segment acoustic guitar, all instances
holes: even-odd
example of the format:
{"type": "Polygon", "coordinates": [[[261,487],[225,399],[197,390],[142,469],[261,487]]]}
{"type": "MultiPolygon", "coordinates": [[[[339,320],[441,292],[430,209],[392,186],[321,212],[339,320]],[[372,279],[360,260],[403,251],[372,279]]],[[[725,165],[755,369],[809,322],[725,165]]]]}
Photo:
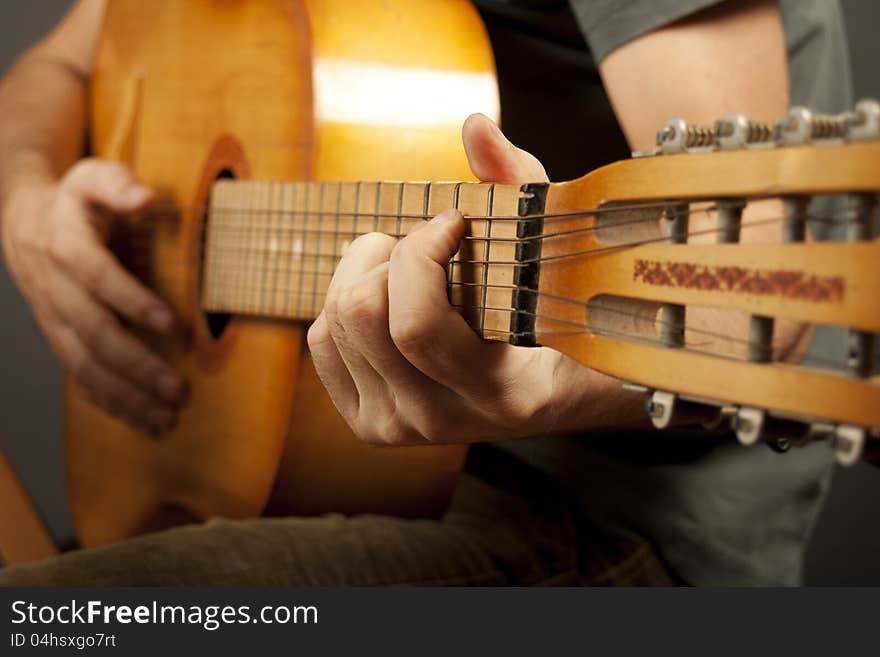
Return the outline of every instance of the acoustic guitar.
{"type": "Polygon", "coordinates": [[[170,340],[145,339],[191,381],[191,398],[174,432],[158,438],[141,435],[84,402],[71,384],[66,388],[68,476],[75,525],[83,545],[98,545],[160,527],[217,516],[375,512],[428,517],[444,511],[465,455],[464,447],[371,448],[358,444],[323,392],[304,348],[304,327],[319,313],[335,265],[355,236],[378,230],[398,237],[416,222],[453,206],[466,216],[467,233],[449,267],[449,300],[482,338],[550,347],[645,391],[653,423],[664,428],[684,408],[708,409],[711,421],[731,421],[744,444],[782,437],[796,443],[831,436],[843,461],[855,459],[880,425],[880,394],[872,353],[880,327],[880,247],[872,232],[880,174],[877,103],[865,102],[841,116],[821,116],[796,108],[774,126],[731,114],[709,128],[672,120],[658,135],[658,149],[563,184],[496,185],[471,182],[459,137],[461,120],[474,110],[497,116],[498,104],[491,51],[480,19],[466,1],[353,3],[339,0],[160,1],[116,0],[109,5],[92,93],[91,134],[93,154],[126,161],[162,198],[147,215],[120,223],[110,243],[121,260],[172,304],[186,329],[170,340]],[[850,355],[839,367],[780,361],[772,348],[775,321],[840,327],[850,334],[850,355]],[[750,225],[748,203],[769,198],[783,198],[784,213],[766,219],[781,225],[779,243],[740,243],[750,225]],[[703,331],[685,321],[690,308],[715,308],[747,318],[752,330],[747,340],[703,331]],[[821,243],[805,239],[812,220],[842,223],[847,240],[821,243]],[[840,215],[817,217],[808,200],[822,195],[849,195],[840,215]],[[462,182],[392,182],[407,180],[457,180],[462,182]]]}

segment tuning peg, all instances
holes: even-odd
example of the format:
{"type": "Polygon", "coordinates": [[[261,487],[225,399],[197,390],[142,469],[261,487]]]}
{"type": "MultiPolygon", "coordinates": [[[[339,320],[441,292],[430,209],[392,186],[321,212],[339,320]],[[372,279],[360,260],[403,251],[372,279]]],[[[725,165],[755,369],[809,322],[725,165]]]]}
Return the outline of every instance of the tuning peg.
{"type": "Polygon", "coordinates": [[[772,143],[774,139],[774,129],[770,124],[760,121],[754,121],[739,113],[729,113],[715,123],[714,130],[715,139],[719,147],[726,150],[743,148],[749,145],[764,143],[772,143]]]}
{"type": "Polygon", "coordinates": [[[863,454],[866,440],[866,433],[865,429],[851,425],[838,425],[834,434],[834,449],[837,462],[843,466],[850,466],[858,462],[863,454]]]}
{"type": "Polygon", "coordinates": [[[746,446],[753,445],[763,438],[766,415],[764,410],[748,407],[742,407],[737,410],[735,415],[732,419],[732,426],[740,443],[746,446]]]}
{"type": "Polygon", "coordinates": [[[880,102],[872,99],[863,99],[857,103],[853,112],[848,114],[847,119],[847,136],[849,140],[856,141],[880,138],[880,102]]]}
{"type": "Polygon", "coordinates": [[[710,127],[697,125],[688,125],[682,118],[671,118],[657,134],[657,146],[663,154],[683,153],[693,148],[708,147],[714,147],[716,143],[714,130],[710,127]]]}
{"type": "Polygon", "coordinates": [[[801,420],[776,417],[772,417],[765,410],[749,407],[739,407],[732,419],[732,426],[740,443],[749,446],[763,440],[773,451],[784,452],[793,446],[802,447],[815,438],[811,432],[812,426],[801,420]]]}
{"type": "Polygon", "coordinates": [[[805,107],[796,106],[791,108],[785,116],[777,121],[775,128],[775,136],[776,142],[785,145],[796,145],[805,144],[815,140],[838,139],[845,137],[847,133],[849,123],[847,114],[839,115],[815,114],[805,107]]]}
{"type": "Polygon", "coordinates": [[[682,398],[675,393],[657,390],[651,390],[643,386],[626,383],[623,387],[627,390],[646,394],[645,409],[655,427],[659,429],[666,429],[675,423],[688,424],[700,423],[708,429],[716,429],[729,413],[731,408],[682,398]]]}

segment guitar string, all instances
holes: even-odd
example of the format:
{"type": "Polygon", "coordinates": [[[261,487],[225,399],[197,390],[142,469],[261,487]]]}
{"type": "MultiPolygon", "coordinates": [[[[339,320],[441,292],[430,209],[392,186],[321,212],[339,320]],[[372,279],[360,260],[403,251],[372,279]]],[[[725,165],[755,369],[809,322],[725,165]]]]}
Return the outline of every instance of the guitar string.
{"type": "MultiPolygon", "coordinates": [[[[617,228],[645,223],[658,222],[660,218],[654,216],[602,225],[593,225],[521,238],[513,237],[491,237],[475,235],[466,235],[461,238],[465,242],[481,242],[514,244],[532,241],[543,241],[555,238],[592,233],[609,232],[617,228]]],[[[348,231],[313,229],[305,227],[283,227],[276,229],[269,227],[256,227],[250,224],[237,226],[221,225],[214,238],[227,237],[231,234],[252,236],[256,229],[262,228],[262,234],[256,237],[257,242],[265,243],[272,236],[289,232],[293,235],[317,235],[318,242],[324,234],[337,238],[344,235],[354,237],[366,234],[355,229],[348,231]]],[[[260,253],[267,251],[274,254],[285,255],[293,254],[302,257],[323,257],[336,254],[314,253],[305,253],[298,249],[287,249],[277,246],[213,246],[212,251],[260,253]]],[[[136,255],[140,252],[153,250],[153,237],[138,230],[139,235],[125,242],[131,255],[136,255]]],[[[806,222],[830,225],[848,225],[856,222],[858,218],[840,218],[810,214],[803,217],[806,222]]],[[[707,214],[716,210],[717,206],[695,207],[677,216],[707,214]]],[[[635,242],[608,245],[608,249],[641,245],[635,242]]],[[[744,221],[740,223],[740,229],[757,224],[753,221],[744,221]]],[[[383,233],[398,239],[404,237],[405,233],[383,233]]],[[[669,237],[659,237],[657,241],[669,241],[669,237]]],[[[483,262],[475,260],[461,262],[469,264],[483,262]]],[[[489,261],[485,264],[501,264],[489,261]]],[[[332,217],[332,213],[324,213],[332,217]]],[[[581,251],[574,254],[581,255],[581,251]]]]}
{"type": "MultiPolygon", "coordinates": [[[[659,217],[651,216],[599,226],[589,226],[520,238],[514,237],[492,237],[476,235],[464,235],[463,241],[516,243],[520,242],[539,241],[561,236],[609,230],[619,227],[659,221],[659,217]]],[[[342,231],[318,229],[292,226],[275,229],[266,226],[262,228],[266,237],[279,233],[286,233],[308,235],[336,234],[353,236],[365,234],[354,227],[350,230],[342,231]]],[[[233,224],[226,222],[214,223],[209,230],[212,234],[221,233],[224,237],[231,233],[243,233],[254,229],[253,223],[233,224]]],[[[716,206],[693,208],[678,214],[678,216],[712,212],[716,206]]],[[[494,221],[496,217],[476,217],[472,215],[465,215],[465,221],[494,221]]],[[[397,218],[397,215],[367,215],[360,213],[355,221],[364,221],[375,216],[383,216],[387,218],[397,218]]],[[[603,213],[605,209],[594,212],[585,212],[573,213],[569,216],[586,216],[603,213]]],[[[315,217],[335,217],[335,212],[314,212],[315,217]]],[[[151,236],[138,230],[135,238],[142,237],[148,244],[151,236]]],[[[402,232],[388,232],[384,234],[400,239],[407,234],[402,232]]],[[[411,218],[420,220],[431,217],[431,215],[419,215],[411,218]]],[[[664,209],[666,204],[656,206],[651,209],[664,209]]],[[[531,215],[532,218],[540,215],[531,215]]]]}
{"type": "MultiPolygon", "coordinates": [[[[687,334],[699,334],[718,338],[724,341],[733,341],[743,347],[764,346],[759,342],[729,336],[656,318],[652,319],[653,325],[669,325],[684,332],[684,343],[682,347],[671,347],[659,337],[625,331],[596,323],[574,321],[548,317],[539,313],[519,311],[542,321],[569,325],[579,330],[565,331],[539,330],[534,332],[524,332],[506,331],[502,329],[489,329],[494,333],[511,337],[523,336],[527,337],[585,335],[624,337],[664,348],[672,348],[744,362],[769,365],[779,360],[772,360],[782,355],[797,359],[808,358],[811,364],[820,365],[830,368],[839,368],[844,364],[832,359],[811,354],[808,348],[796,350],[785,349],[771,345],[771,362],[765,363],[750,361],[747,357],[695,348],[708,343],[696,343],[687,340],[687,334]]],[[[629,317],[644,320],[648,319],[643,315],[615,308],[605,307],[599,309],[629,317]]],[[[479,306],[464,306],[450,304],[464,310],[473,309],[481,310],[479,306]]],[[[489,311],[513,312],[509,309],[487,307],[489,311]]]]}
{"type": "MultiPolygon", "coordinates": [[[[578,301],[559,298],[561,300],[583,306],[585,310],[604,311],[650,323],[655,330],[665,325],[683,333],[684,346],[674,348],[706,355],[744,362],[752,362],[746,357],[724,352],[697,348],[712,343],[708,341],[700,343],[688,339],[688,335],[704,336],[745,348],[752,346],[763,346],[762,343],[680,323],[612,307],[595,305],[589,306],[578,301]]],[[[489,332],[506,337],[527,336],[582,335],[589,334],[601,337],[606,336],[624,337],[662,348],[673,348],[657,336],[628,332],[602,325],[595,321],[579,322],[535,312],[516,311],[541,321],[571,326],[578,330],[566,331],[538,330],[534,332],[518,332],[501,329],[483,328],[482,333],[489,332]]],[[[770,357],[772,362],[755,364],[770,364],[783,354],[796,359],[808,358],[811,365],[822,366],[832,369],[840,369],[845,364],[832,359],[811,354],[808,349],[785,349],[770,344],[770,357]]],[[[450,303],[462,316],[468,311],[486,311],[512,314],[514,309],[480,304],[460,304],[450,303]]],[[[287,317],[287,319],[307,319],[298,317],[287,317]]],[[[475,331],[480,332],[477,327],[471,326],[475,331]]],[[[265,316],[264,312],[256,315],[265,316]]]]}
{"type": "MultiPolygon", "coordinates": [[[[166,218],[174,215],[197,214],[232,214],[242,216],[276,215],[302,217],[331,215],[335,216],[370,219],[377,217],[381,219],[408,219],[429,220],[437,214],[423,213],[370,212],[357,210],[340,210],[328,208],[304,209],[241,208],[210,206],[182,206],[171,204],[157,204],[135,216],[147,218],[166,218]]],[[[465,214],[464,219],[518,222],[522,221],[556,219],[563,220],[579,216],[653,209],[664,209],[675,204],[694,203],[716,203],[714,198],[670,198],[656,201],[632,202],[608,205],[596,207],[553,212],[535,213],[523,215],[481,215],[465,214]]],[[[780,199],[778,195],[767,194],[749,196],[744,198],[730,197],[749,202],[780,199]]],[[[852,204],[844,207],[848,209],[856,209],[858,201],[853,201],[852,204]]],[[[810,198],[843,196],[843,195],[815,195],[810,198]]]]}
{"type": "MultiPolygon", "coordinates": [[[[656,237],[600,246],[591,248],[520,260],[494,260],[453,258],[449,262],[449,266],[462,265],[481,266],[502,266],[521,267],[536,263],[550,262],[568,258],[626,250],[651,244],[664,243],[672,245],[670,237],[664,235],[656,237]]],[[[305,249],[290,250],[281,248],[259,247],[219,246],[215,244],[210,250],[210,254],[223,254],[236,253],[245,254],[245,258],[250,255],[265,253],[317,260],[329,260],[337,263],[345,256],[328,253],[305,253],[305,249]]],[[[784,222],[786,216],[776,216],[757,220],[745,221],[740,224],[741,230],[784,222]]],[[[710,235],[725,231],[723,227],[715,227],[690,231],[681,235],[680,238],[710,235]]],[[[273,268],[283,272],[300,272],[299,268],[287,268],[277,263],[273,268]]],[[[178,268],[186,274],[192,274],[192,266],[181,262],[178,268]]],[[[256,272],[257,268],[239,267],[235,271],[256,272]]],[[[810,216],[805,220],[812,221],[821,217],[810,216]]],[[[229,269],[231,265],[221,264],[221,269],[229,269]]],[[[302,270],[303,275],[307,275],[310,271],[302,270]]]]}
{"type": "MultiPolygon", "coordinates": [[[[634,241],[576,252],[560,254],[551,258],[544,258],[521,261],[492,261],[478,260],[470,261],[452,260],[449,265],[460,264],[486,265],[497,264],[519,266],[533,262],[541,262],[551,259],[564,258],[611,250],[615,250],[632,247],[655,242],[668,242],[671,238],[664,236],[653,239],[634,241]]],[[[616,223],[601,227],[593,226],[571,231],[559,231],[559,235],[581,232],[594,232],[603,228],[611,229],[623,225],[629,225],[646,221],[657,221],[657,217],[649,217],[636,220],[616,223]]],[[[716,333],[711,333],[697,329],[693,327],[679,326],[677,329],[712,337],[719,340],[748,345],[750,341],[716,333]]],[[[756,221],[742,222],[741,228],[785,220],[785,216],[756,221]]],[[[708,213],[714,210],[717,206],[710,206],[694,208],[687,211],[688,215],[699,213],[708,213]]],[[[807,215],[805,219],[812,222],[820,220],[842,223],[846,223],[835,218],[819,217],[815,215],[807,215]]],[[[296,273],[300,273],[301,277],[307,275],[316,277],[320,275],[331,276],[331,272],[310,271],[298,270],[296,273]]],[[[700,235],[718,232],[723,228],[715,228],[697,231],[690,231],[687,236],[700,235]]],[[[484,309],[510,312],[511,309],[489,308],[484,306],[470,308],[480,310],[484,309]]],[[[313,214],[320,216],[333,216],[337,213],[317,211],[313,214]]],[[[560,298],[558,299],[584,306],[583,302],[577,300],[560,298]]],[[[652,208],[667,208],[669,203],[651,204],[652,208]]],[[[309,258],[325,258],[324,254],[309,254],[309,258]]],[[[276,255],[285,254],[284,250],[273,249],[272,253],[276,255]]],[[[540,236],[544,239],[556,236],[555,232],[540,236]]],[[[264,290],[264,293],[277,295],[278,290],[264,290]]],[[[484,284],[472,284],[476,287],[497,287],[484,284]]],[[[316,231],[322,233],[339,234],[339,231],[316,231]]],[[[522,241],[521,239],[505,239],[505,241],[515,242],[522,241]]],[[[318,296],[324,292],[318,293],[313,290],[311,296],[318,296]]],[[[546,321],[554,321],[553,317],[547,317],[546,321]]],[[[646,204],[640,204],[641,209],[649,206],[646,204]]],[[[631,315],[644,320],[642,315],[631,315]]],[[[363,213],[352,214],[361,218],[363,213]]],[[[453,281],[452,285],[465,283],[453,281]]],[[[301,256],[305,255],[301,251],[296,253],[301,256]]],[[[571,214],[588,214],[582,212],[571,214]]],[[[281,269],[282,273],[289,270],[281,269]]],[[[253,229],[253,225],[246,228],[253,229]]],[[[335,261],[340,257],[333,257],[335,261]]],[[[257,249],[258,252],[266,249],[257,249]]],[[[593,213],[602,212],[598,210],[593,213]]],[[[509,289],[514,289],[511,285],[509,289]]]]}
{"type": "MultiPolygon", "coordinates": [[[[332,278],[332,271],[323,272],[318,270],[301,271],[294,268],[276,268],[276,279],[278,278],[277,274],[292,273],[300,274],[297,283],[299,287],[307,275],[312,282],[316,282],[319,276],[332,278]]],[[[226,295],[231,294],[238,298],[248,298],[253,297],[253,289],[243,281],[239,281],[239,283],[226,290],[226,295]]],[[[291,287],[281,287],[274,285],[267,288],[264,284],[260,289],[269,297],[273,299],[273,305],[281,294],[284,299],[291,294],[291,287]]],[[[451,285],[468,286],[480,289],[499,288],[495,284],[478,283],[468,283],[461,281],[451,281],[451,285]]],[[[539,296],[552,297],[558,300],[583,305],[584,301],[550,294],[545,292],[534,292],[539,296]]],[[[319,292],[315,291],[308,296],[312,297],[311,307],[313,316],[317,312],[317,300],[326,294],[325,289],[319,292]]],[[[226,266],[221,274],[228,274],[231,268],[234,276],[242,271],[242,268],[233,268],[226,266]]],[[[719,334],[712,336],[721,339],[729,339],[719,334]]],[[[245,273],[255,274],[255,271],[245,270],[245,273]]],[[[505,288],[514,290],[514,285],[505,288]]],[[[260,304],[250,304],[256,307],[260,304]]],[[[772,221],[779,221],[778,217],[772,221]]]]}
{"type": "MultiPolygon", "coordinates": [[[[660,303],[650,302],[655,313],[653,317],[646,312],[638,313],[593,302],[588,304],[580,300],[544,292],[534,291],[535,296],[577,306],[580,312],[607,312],[649,323],[655,327],[669,326],[676,331],[705,337],[743,347],[761,346],[761,343],[719,332],[662,319],[655,315],[660,303]]],[[[598,328],[603,331],[608,329],[588,322],[579,322],[545,313],[539,314],[526,311],[517,311],[548,322],[566,324],[589,329],[598,328]]],[[[269,311],[254,304],[253,313],[262,316],[277,316],[289,319],[314,319],[316,312],[306,313],[298,315],[269,311]]],[[[451,306],[464,310],[485,310],[505,313],[509,315],[515,311],[510,307],[490,306],[483,304],[458,304],[450,302],[451,306]]],[[[509,292],[517,288],[512,285],[469,283],[454,281],[449,285],[466,286],[479,289],[488,288],[502,290],[509,292]]],[[[811,360],[833,367],[841,366],[837,361],[811,357],[811,360]]],[[[248,314],[247,310],[238,307],[226,309],[241,314],[248,314]]],[[[224,312],[224,307],[209,308],[209,312],[224,312]]],[[[539,336],[547,331],[538,331],[539,336]]],[[[773,346],[772,351],[778,351],[773,346]]],[[[269,293],[275,294],[276,290],[269,293]]]]}

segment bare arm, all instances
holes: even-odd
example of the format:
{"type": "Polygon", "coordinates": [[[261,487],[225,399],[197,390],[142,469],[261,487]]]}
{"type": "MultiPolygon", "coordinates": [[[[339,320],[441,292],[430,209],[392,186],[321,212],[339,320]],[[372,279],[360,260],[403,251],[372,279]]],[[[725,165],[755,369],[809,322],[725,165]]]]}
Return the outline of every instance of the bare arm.
{"type": "Polygon", "coordinates": [[[8,268],[30,305],[38,323],[54,352],[88,399],[146,432],[160,432],[171,427],[185,392],[183,380],[145,346],[119,321],[119,316],[150,331],[169,332],[174,320],[166,305],[125,270],[106,247],[105,241],[114,217],[143,209],[152,201],[154,194],[121,165],[95,159],[80,160],[84,145],[87,91],[105,11],[105,0],[81,0],[48,36],[24,53],[0,84],[0,237],[8,268]]]}
{"type": "MultiPolygon", "coordinates": [[[[670,117],[683,117],[688,123],[709,125],[728,112],[736,111],[758,120],[772,121],[785,113],[789,104],[789,85],[784,35],[777,3],[769,0],[738,0],[725,2],[698,13],[672,26],[656,31],[615,50],[600,64],[600,72],[619,121],[633,150],[653,149],[657,129],[670,117]]],[[[688,326],[716,335],[731,335],[739,341],[718,342],[711,347],[743,357],[746,350],[743,340],[748,338],[748,318],[739,313],[693,309],[688,312],[688,326]]],[[[783,210],[779,200],[750,203],[743,215],[742,243],[777,241],[781,238],[781,222],[763,221],[781,217],[783,210]],[[758,225],[746,227],[752,221],[758,225]]],[[[808,336],[807,328],[794,322],[778,320],[774,335],[774,353],[786,360],[797,360],[808,336]]],[[[715,216],[702,213],[692,217],[691,231],[704,234],[691,238],[692,242],[713,242],[715,216]]]]}
{"type": "Polygon", "coordinates": [[[0,209],[4,206],[15,190],[38,184],[55,182],[83,153],[87,85],[92,69],[106,0],[81,0],[53,31],[21,56],[0,84],[0,114],[4,119],[0,124],[0,209]]]}

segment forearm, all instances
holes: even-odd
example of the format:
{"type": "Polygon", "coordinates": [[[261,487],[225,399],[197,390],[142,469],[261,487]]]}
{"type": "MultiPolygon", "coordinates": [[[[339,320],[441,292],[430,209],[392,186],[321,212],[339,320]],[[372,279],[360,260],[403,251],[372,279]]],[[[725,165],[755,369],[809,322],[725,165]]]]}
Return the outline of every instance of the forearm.
{"type": "Polygon", "coordinates": [[[82,155],[84,144],[88,82],[93,67],[98,39],[103,21],[106,0],[79,0],[57,26],[43,39],[23,54],[0,83],[0,180],[0,222],[8,212],[8,205],[13,193],[53,183],[82,155]]]}
{"type": "Polygon", "coordinates": [[[14,190],[55,181],[83,153],[86,113],[87,73],[78,69],[74,63],[68,61],[39,44],[21,57],[0,84],[0,114],[4,119],[0,124],[0,208],[5,209],[14,190]]]}

